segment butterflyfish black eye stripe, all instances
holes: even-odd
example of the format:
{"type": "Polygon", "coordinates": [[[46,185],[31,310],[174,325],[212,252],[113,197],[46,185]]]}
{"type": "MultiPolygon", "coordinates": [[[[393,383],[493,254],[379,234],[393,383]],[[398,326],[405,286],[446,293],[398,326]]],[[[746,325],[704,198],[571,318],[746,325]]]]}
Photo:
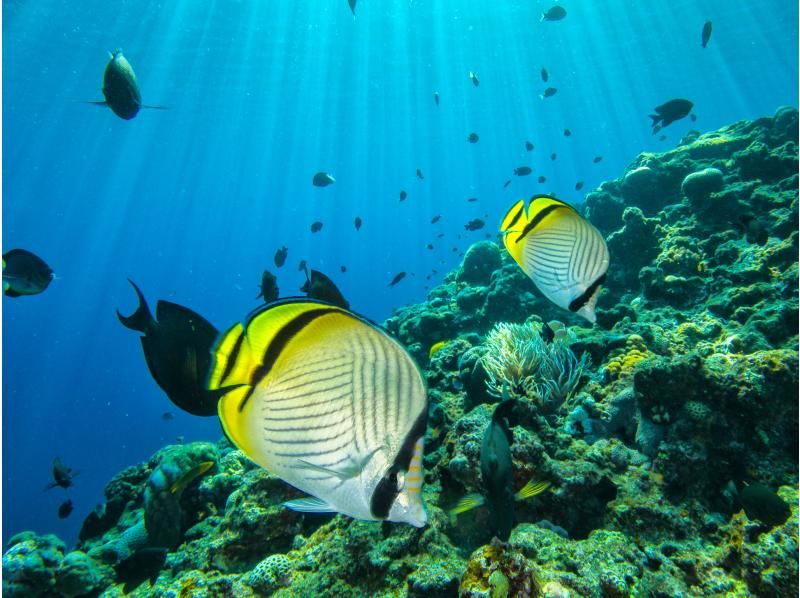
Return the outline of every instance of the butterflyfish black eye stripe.
{"type": "Polygon", "coordinates": [[[513,227],[524,213],[525,209],[524,202],[518,209],[506,226],[507,229],[513,227]]]}
{"type": "Polygon", "coordinates": [[[568,207],[562,204],[555,204],[546,207],[539,211],[533,219],[525,226],[516,240],[516,244],[520,242],[543,221],[546,216],[556,210],[563,209],[569,209],[568,207]]]}
{"type": "Polygon", "coordinates": [[[243,342],[245,337],[244,331],[241,330],[226,361],[224,370],[220,379],[221,384],[232,371],[236,362],[243,342]]]}

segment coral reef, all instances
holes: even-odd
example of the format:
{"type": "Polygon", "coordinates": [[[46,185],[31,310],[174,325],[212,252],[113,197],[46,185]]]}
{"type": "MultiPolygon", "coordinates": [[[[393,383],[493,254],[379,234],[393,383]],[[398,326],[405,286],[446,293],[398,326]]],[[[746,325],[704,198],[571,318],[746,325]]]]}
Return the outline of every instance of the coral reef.
{"type": "Polygon", "coordinates": [[[798,186],[798,111],[782,107],[773,117],[736,123],[706,134],[692,132],[671,151],[639,155],[622,176],[587,194],[583,212],[607,238],[612,260],[595,327],[547,301],[496,242],[484,241],[469,249],[460,268],[432,290],[424,303],[397,309],[384,325],[407,346],[422,367],[429,388],[430,412],[424,459],[429,525],[423,528],[288,511],[280,503],[298,497],[297,491],[251,463],[225,440],[162,449],[147,462],[122,471],[105,487],[105,502],[86,518],[74,551],[52,536],[23,533],[11,538],[3,556],[3,592],[9,596],[121,595],[126,584],[123,563],[164,547],[169,554],[131,591],[138,596],[559,596],[798,595],[798,186]],[[464,494],[481,491],[480,445],[495,402],[506,396],[518,399],[510,422],[514,490],[533,479],[550,481],[549,491],[516,504],[516,525],[507,545],[487,537],[485,507],[451,518],[446,514],[464,494]],[[764,522],[739,499],[743,488],[756,482],[774,491],[792,510],[787,521],[764,522]],[[541,338],[542,322],[564,320],[569,328],[550,344],[541,338]]]}

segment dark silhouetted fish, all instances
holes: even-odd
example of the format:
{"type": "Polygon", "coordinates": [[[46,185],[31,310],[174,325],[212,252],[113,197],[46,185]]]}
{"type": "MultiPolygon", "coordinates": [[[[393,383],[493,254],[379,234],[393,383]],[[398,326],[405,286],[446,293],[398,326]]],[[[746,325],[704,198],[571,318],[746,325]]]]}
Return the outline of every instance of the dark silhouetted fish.
{"type": "Polygon", "coordinates": [[[348,4],[353,15],[355,18],[357,0],[348,0],[348,4]]]}
{"type": "Polygon", "coordinates": [[[406,277],[406,272],[401,272],[397,274],[396,274],[391,281],[388,286],[392,287],[399,283],[402,279],[406,277]]]}
{"type": "Polygon", "coordinates": [[[267,270],[264,270],[262,274],[261,281],[259,287],[259,293],[255,299],[262,298],[266,304],[274,301],[278,298],[279,292],[276,276],[267,270]]]}
{"type": "Polygon", "coordinates": [[[302,260],[299,262],[298,269],[300,271],[302,271],[306,273],[306,277],[308,275],[307,272],[307,265],[306,260],[302,260]]]}
{"type": "Polygon", "coordinates": [[[692,122],[696,122],[697,118],[697,116],[693,113],[689,115],[690,119],[692,122]]]}
{"type": "Polygon", "coordinates": [[[134,591],[143,583],[149,579],[150,585],[155,584],[161,569],[166,565],[167,548],[142,548],[113,566],[117,576],[117,581],[123,583],[123,592],[127,594],[134,591]]]}
{"type": "Polygon", "coordinates": [[[437,236],[437,238],[443,238],[445,236],[444,233],[439,233],[437,236]]]}
{"type": "Polygon", "coordinates": [[[336,182],[333,176],[325,172],[318,172],[313,176],[312,180],[312,184],[317,187],[325,187],[336,182]]]}
{"type": "Polygon", "coordinates": [[[73,485],[72,482],[73,478],[78,475],[78,472],[73,471],[72,468],[66,466],[61,462],[60,458],[56,457],[53,462],[52,473],[54,481],[49,484],[45,487],[45,491],[56,487],[60,487],[66,489],[73,485]]]}
{"type": "Polygon", "coordinates": [[[473,231],[481,229],[485,226],[485,222],[481,219],[477,218],[470,221],[464,225],[465,230],[473,231]]]}
{"type": "Polygon", "coordinates": [[[158,385],[175,405],[191,414],[201,416],[217,416],[217,397],[206,389],[206,380],[210,363],[210,351],[218,335],[218,330],[204,318],[189,308],[167,301],[159,300],[156,307],[157,320],[153,318],[143,295],[133,281],[129,280],[136,293],[139,304],[134,313],[127,317],[116,311],[118,318],[123,325],[132,330],[142,332],[141,342],[148,369],[158,385]]]}
{"type": "Polygon", "coordinates": [[[672,123],[689,115],[693,106],[692,102],[685,99],[674,99],[654,108],[656,114],[648,115],[652,120],[653,134],[657,133],[660,129],[667,126],[672,123]],[[656,129],[657,126],[661,128],[656,129]]]}
{"type": "Polygon", "coordinates": [[[405,190],[401,190],[399,196],[399,200],[400,202],[404,201],[407,197],[408,195],[406,191],[405,190]]]}
{"type": "Polygon", "coordinates": [[[471,132],[467,137],[468,141],[473,144],[478,142],[479,140],[479,136],[476,132],[471,132]]]}
{"type": "Polygon", "coordinates": [[[340,268],[340,272],[342,273],[346,273],[347,271],[347,267],[345,265],[341,265],[340,268]]]}
{"type": "Polygon", "coordinates": [[[473,203],[478,201],[478,198],[476,197],[471,197],[467,199],[467,202],[473,203]]]}
{"type": "Polygon", "coordinates": [[[424,176],[421,170],[422,169],[416,169],[416,175],[420,180],[424,180],[425,177],[424,176]]]}
{"type": "Polygon", "coordinates": [[[433,95],[435,103],[436,106],[438,107],[440,103],[440,97],[438,92],[436,91],[434,91],[433,95]]]}
{"type": "Polygon", "coordinates": [[[356,216],[354,222],[354,224],[356,231],[359,231],[362,225],[362,220],[360,217],[356,216]]]}
{"type": "Polygon", "coordinates": [[[300,289],[309,298],[320,300],[336,305],[345,309],[349,309],[349,303],[344,297],[332,280],[324,274],[316,270],[312,269],[307,276],[307,280],[300,289]]]}
{"type": "Polygon", "coordinates": [[[429,250],[433,250],[434,248],[433,244],[429,243],[426,246],[427,249],[429,250]]]}
{"type": "Polygon", "coordinates": [[[162,421],[171,421],[174,419],[174,415],[170,412],[166,411],[162,413],[161,417],[162,421]]]}
{"type": "Polygon", "coordinates": [[[527,176],[531,174],[532,173],[532,169],[530,167],[526,166],[521,166],[514,169],[513,173],[518,176],[527,176]]]}
{"type": "Polygon", "coordinates": [[[557,157],[557,155],[556,153],[552,153],[550,157],[551,159],[551,161],[555,161],[557,157]]]}
{"type": "Polygon", "coordinates": [[[572,133],[571,132],[569,129],[564,129],[564,131],[563,133],[565,137],[567,137],[571,136],[572,133]]]}
{"type": "Polygon", "coordinates": [[[507,188],[511,183],[511,178],[504,183],[503,188],[507,188]]]}
{"type": "Polygon", "coordinates": [[[575,189],[576,191],[580,191],[583,187],[584,186],[584,182],[582,181],[578,181],[575,185],[575,189]]]}
{"type": "Polygon", "coordinates": [[[561,5],[556,5],[544,12],[541,17],[540,21],[559,21],[563,19],[568,15],[566,11],[561,5]]]}
{"type": "Polygon", "coordinates": [[[547,179],[546,178],[544,175],[542,175],[538,177],[538,183],[541,183],[539,184],[546,182],[547,179]]]}
{"type": "Polygon", "coordinates": [[[35,295],[43,292],[54,278],[53,270],[40,258],[34,254],[24,249],[12,249],[2,255],[3,275],[3,291],[6,296],[14,298],[24,295],[35,295]]]}
{"type": "Polygon", "coordinates": [[[525,143],[525,147],[527,151],[533,151],[534,149],[534,144],[529,141],[526,141],[525,143]]]}
{"type": "Polygon", "coordinates": [[[323,223],[319,221],[314,221],[316,222],[313,222],[310,228],[310,229],[312,233],[316,233],[320,231],[323,227],[323,223]]]}
{"type": "Polygon", "coordinates": [[[71,500],[68,499],[59,506],[57,514],[60,519],[64,519],[68,517],[73,511],[73,504],[71,500]]]}
{"type": "Polygon", "coordinates": [[[667,136],[663,134],[659,137],[659,141],[665,141],[667,138],[667,136]]]}
{"type": "Polygon", "coordinates": [[[441,219],[441,215],[435,215],[431,220],[431,224],[435,224],[437,222],[441,219]]]}
{"type": "Polygon", "coordinates": [[[549,76],[548,72],[546,68],[542,67],[540,73],[541,78],[543,82],[547,82],[549,78],[549,76]]]}
{"type": "Polygon", "coordinates": [[[738,222],[731,223],[737,230],[744,234],[748,243],[754,243],[762,246],[766,244],[768,240],[768,231],[761,221],[751,214],[743,214],[738,217],[738,222]]]}
{"type": "Polygon", "coordinates": [[[738,497],[748,519],[757,519],[771,527],[784,524],[791,514],[790,506],[769,487],[759,483],[746,486],[738,493],[738,497]]]}
{"type": "Polygon", "coordinates": [[[702,29],[701,40],[701,44],[703,48],[706,48],[711,36],[712,30],[712,21],[706,21],[702,29]]]}
{"type": "Polygon", "coordinates": [[[283,266],[287,258],[288,252],[288,247],[283,246],[277,250],[274,257],[274,261],[275,265],[279,268],[283,266]]]}
{"type": "Polygon", "coordinates": [[[544,90],[544,92],[539,96],[542,98],[548,98],[553,96],[557,93],[558,89],[553,87],[549,87],[544,90]]]}
{"type": "Polygon", "coordinates": [[[593,159],[593,163],[596,163],[594,164],[601,162],[603,159],[603,157],[599,155],[593,159]]]}
{"type": "Polygon", "coordinates": [[[131,65],[123,55],[120,49],[109,53],[110,59],[104,72],[103,89],[104,101],[88,102],[93,104],[107,106],[118,116],[123,119],[129,120],[135,117],[141,108],[158,109],[167,109],[166,107],[158,106],[143,105],[141,101],[141,95],[138,83],[131,65]]]}
{"type": "Polygon", "coordinates": [[[470,71],[469,73],[469,77],[475,87],[479,86],[480,84],[478,78],[475,73],[470,71]]]}

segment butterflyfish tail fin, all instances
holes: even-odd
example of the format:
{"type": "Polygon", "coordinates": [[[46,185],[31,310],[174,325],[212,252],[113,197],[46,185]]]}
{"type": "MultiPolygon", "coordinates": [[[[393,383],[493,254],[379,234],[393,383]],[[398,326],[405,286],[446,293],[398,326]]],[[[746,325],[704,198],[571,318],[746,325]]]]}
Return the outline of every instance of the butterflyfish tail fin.
{"type": "Polygon", "coordinates": [[[532,478],[520,491],[516,493],[515,498],[518,501],[527,499],[542,493],[550,487],[551,483],[548,481],[541,481],[537,482],[532,478]]]}

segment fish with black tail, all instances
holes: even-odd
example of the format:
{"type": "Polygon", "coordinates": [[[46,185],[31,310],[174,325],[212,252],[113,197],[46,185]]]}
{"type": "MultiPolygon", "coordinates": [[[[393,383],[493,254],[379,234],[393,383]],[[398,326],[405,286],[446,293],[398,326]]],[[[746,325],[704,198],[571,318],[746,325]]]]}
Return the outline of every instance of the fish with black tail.
{"type": "Polygon", "coordinates": [[[420,180],[424,180],[425,177],[424,176],[420,168],[416,169],[416,175],[420,180]]]}
{"type": "Polygon", "coordinates": [[[557,88],[551,87],[547,87],[540,96],[543,99],[548,98],[553,96],[558,92],[557,88]]]}
{"type": "Polygon", "coordinates": [[[657,107],[653,110],[657,113],[649,115],[652,120],[653,134],[655,134],[661,129],[676,121],[688,116],[693,107],[693,103],[688,100],[679,98],[671,100],[657,107]]]}
{"type": "Polygon", "coordinates": [[[405,190],[401,190],[399,194],[399,201],[401,202],[405,201],[408,195],[406,191],[405,190]]]}
{"type": "Polygon", "coordinates": [[[149,585],[155,584],[161,570],[165,566],[168,550],[165,548],[141,548],[112,567],[117,574],[117,581],[123,583],[123,592],[126,594],[134,591],[143,583],[149,580],[149,585]]]}
{"type": "Polygon", "coordinates": [[[266,304],[277,299],[279,294],[276,276],[267,270],[264,270],[262,274],[261,281],[259,288],[259,293],[255,299],[262,298],[266,304]]]}
{"type": "Polygon", "coordinates": [[[301,286],[300,291],[306,294],[307,298],[321,300],[336,305],[345,309],[349,309],[349,303],[332,280],[321,272],[313,269],[307,274],[307,281],[301,286]]]}
{"type": "Polygon", "coordinates": [[[534,150],[534,145],[532,142],[528,141],[525,142],[525,147],[526,151],[530,151],[529,152],[534,150]]]}
{"type": "Polygon", "coordinates": [[[357,232],[358,231],[359,231],[362,225],[362,220],[360,217],[356,216],[354,220],[354,226],[357,232]]]}
{"type": "Polygon", "coordinates": [[[66,489],[73,486],[72,479],[79,474],[71,468],[63,464],[60,458],[56,457],[53,462],[52,469],[52,473],[54,481],[49,484],[45,487],[45,491],[56,487],[60,487],[66,489]]]}
{"type": "Polygon", "coordinates": [[[464,225],[464,228],[469,231],[473,231],[482,229],[485,225],[485,221],[479,218],[475,218],[464,225]]]}
{"type": "Polygon", "coordinates": [[[476,132],[471,132],[467,137],[467,141],[472,144],[476,144],[479,140],[479,136],[476,132]]]}
{"type": "Polygon", "coordinates": [[[791,514],[791,510],[788,504],[770,488],[764,484],[756,483],[747,485],[738,493],[738,499],[748,518],[758,520],[771,528],[785,523],[791,514]]]}
{"type": "Polygon", "coordinates": [[[320,231],[323,227],[323,223],[320,221],[316,221],[311,224],[310,229],[311,233],[316,233],[320,231]]]}
{"type": "Polygon", "coordinates": [[[406,277],[406,272],[398,272],[400,273],[396,274],[390,282],[388,286],[393,287],[406,277]]]}
{"type": "Polygon", "coordinates": [[[469,78],[472,82],[475,87],[479,86],[480,82],[476,74],[475,73],[470,71],[469,74],[469,78]]]}
{"type": "Polygon", "coordinates": [[[531,167],[525,166],[519,166],[521,167],[516,167],[513,172],[514,175],[519,176],[526,176],[530,175],[533,171],[531,167]]]}
{"type": "Polygon", "coordinates": [[[318,187],[325,187],[330,185],[336,182],[333,176],[328,173],[322,171],[315,174],[312,178],[312,185],[318,187]]]}
{"type": "Polygon", "coordinates": [[[567,15],[567,11],[561,5],[557,5],[552,7],[543,13],[541,17],[540,21],[549,21],[553,22],[563,20],[567,15]]]}
{"type": "Polygon", "coordinates": [[[283,246],[277,250],[275,254],[274,259],[275,266],[279,268],[283,266],[286,260],[288,253],[288,247],[283,246]]]}
{"type": "Polygon", "coordinates": [[[438,92],[439,91],[434,91],[433,96],[436,107],[439,107],[440,103],[440,96],[438,92]]]}
{"type": "Polygon", "coordinates": [[[704,23],[701,34],[701,44],[702,48],[706,48],[711,36],[712,32],[712,21],[708,21],[704,23]]]}
{"type": "Polygon", "coordinates": [[[122,50],[118,49],[113,52],[109,52],[110,59],[104,71],[103,88],[104,101],[95,101],[87,103],[109,107],[116,115],[125,120],[133,119],[142,108],[164,110],[168,107],[142,104],[140,88],[135,74],[130,64],[123,55],[122,50]]]}
{"type": "Polygon", "coordinates": [[[73,511],[74,507],[72,501],[68,499],[62,503],[59,507],[57,513],[59,519],[66,519],[73,511]]]}
{"type": "Polygon", "coordinates": [[[544,82],[548,82],[549,76],[549,74],[546,68],[542,67],[540,71],[541,80],[544,82]]]}

